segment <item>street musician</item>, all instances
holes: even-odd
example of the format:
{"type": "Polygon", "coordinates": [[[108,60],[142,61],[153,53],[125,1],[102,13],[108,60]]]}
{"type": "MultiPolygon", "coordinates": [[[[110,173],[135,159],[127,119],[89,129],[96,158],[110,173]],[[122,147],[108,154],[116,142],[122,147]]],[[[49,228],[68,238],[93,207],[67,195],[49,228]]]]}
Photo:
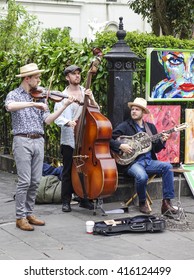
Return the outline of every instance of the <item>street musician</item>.
{"type": "MultiPolygon", "coordinates": [[[[168,162],[164,162],[157,160],[156,154],[165,148],[166,141],[169,137],[169,133],[161,133],[161,137],[149,145],[146,145],[148,139],[144,139],[145,150],[140,151],[139,146],[131,141],[121,141],[122,137],[127,136],[125,137],[136,135],[145,135],[157,135],[157,130],[154,124],[143,121],[143,114],[149,114],[149,110],[147,108],[147,102],[145,99],[137,97],[133,102],[129,102],[128,106],[131,110],[129,119],[119,124],[113,131],[112,138],[110,142],[110,146],[118,166],[123,165],[124,174],[134,177],[136,189],[139,200],[139,211],[146,214],[150,214],[150,209],[146,199],[146,188],[149,175],[157,174],[162,176],[162,185],[163,197],[161,211],[162,214],[169,212],[174,215],[178,212],[172,205],[172,200],[174,197],[174,176],[171,170],[174,167],[168,162]],[[129,159],[128,163],[126,160],[126,154],[129,159]],[[125,155],[122,160],[121,155],[125,155]]],[[[137,144],[141,143],[141,139],[139,139],[137,144]]]]}

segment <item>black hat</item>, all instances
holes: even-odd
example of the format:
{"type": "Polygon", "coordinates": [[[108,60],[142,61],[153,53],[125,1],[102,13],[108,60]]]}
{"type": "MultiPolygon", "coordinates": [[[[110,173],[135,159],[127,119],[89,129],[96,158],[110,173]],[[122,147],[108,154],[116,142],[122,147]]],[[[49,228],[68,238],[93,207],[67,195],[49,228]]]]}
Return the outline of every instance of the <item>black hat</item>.
{"type": "Polygon", "coordinates": [[[66,69],[65,67],[64,74],[65,76],[69,73],[75,72],[77,70],[81,72],[83,70],[81,68],[75,65],[72,65],[68,66],[66,69]]]}

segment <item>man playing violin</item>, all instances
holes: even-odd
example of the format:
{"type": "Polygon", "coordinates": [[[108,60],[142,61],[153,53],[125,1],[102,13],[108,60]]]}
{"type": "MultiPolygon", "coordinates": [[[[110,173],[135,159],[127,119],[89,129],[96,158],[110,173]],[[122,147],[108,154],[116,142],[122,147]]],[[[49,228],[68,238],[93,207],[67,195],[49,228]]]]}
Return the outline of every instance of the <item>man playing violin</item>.
{"type": "MultiPolygon", "coordinates": [[[[61,128],[61,153],[63,157],[62,187],[61,193],[62,203],[62,212],[70,212],[71,208],[70,203],[74,192],[71,177],[71,173],[73,158],[73,152],[75,147],[75,143],[74,130],[76,126],[77,122],[76,122],[81,114],[82,110],[82,106],[79,106],[76,102],[67,107],[63,112],[54,122],[61,128]]],[[[81,68],[75,65],[72,65],[65,68],[64,73],[65,77],[69,84],[62,93],[69,96],[73,96],[77,101],[83,102],[85,94],[88,95],[90,104],[93,105],[98,106],[90,89],[85,90],[85,88],[80,85],[81,79],[81,68]]],[[[80,206],[91,210],[94,208],[92,202],[86,199],[81,199],[80,206]]],[[[63,106],[63,101],[55,104],[54,110],[57,111],[63,106]]]]}
{"type": "Polygon", "coordinates": [[[6,110],[11,112],[13,133],[13,153],[16,164],[18,179],[15,198],[16,202],[16,226],[22,230],[30,231],[34,230],[33,225],[45,226],[45,221],[39,219],[33,215],[36,193],[42,174],[44,154],[44,130],[43,123],[49,124],[55,120],[64,110],[69,105],[74,101],[74,97],[71,96],[63,102],[59,110],[53,113],[50,113],[48,106],[44,101],[40,102],[34,102],[30,92],[31,89],[35,88],[39,85],[41,74],[44,70],[39,70],[37,64],[31,63],[20,68],[20,74],[15,76],[22,79],[20,86],[9,93],[6,98],[5,103],[6,110]]]}

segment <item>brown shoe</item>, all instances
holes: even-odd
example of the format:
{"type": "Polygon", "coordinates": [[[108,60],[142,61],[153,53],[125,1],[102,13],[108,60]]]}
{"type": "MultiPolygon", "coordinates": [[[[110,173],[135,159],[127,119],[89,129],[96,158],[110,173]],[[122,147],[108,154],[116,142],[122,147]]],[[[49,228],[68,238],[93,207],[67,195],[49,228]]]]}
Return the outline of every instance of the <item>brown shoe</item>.
{"type": "Polygon", "coordinates": [[[174,209],[171,203],[170,199],[163,199],[162,203],[161,212],[161,213],[165,215],[166,214],[175,214],[175,216],[178,212],[175,208],[174,209]]]}
{"type": "Polygon", "coordinates": [[[144,213],[145,214],[150,214],[151,212],[151,210],[147,202],[147,200],[144,202],[139,202],[139,208],[140,212],[144,213]]]}
{"type": "Polygon", "coordinates": [[[44,221],[39,219],[33,215],[29,215],[31,216],[27,216],[27,220],[28,220],[30,224],[42,226],[46,224],[45,223],[44,221]]]}
{"type": "Polygon", "coordinates": [[[21,218],[23,219],[16,219],[16,227],[20,228],[21,230],[32,231],[34,230],[34,227],[33,226],[29,224],[28,220],[25,218],[21,218]]]}

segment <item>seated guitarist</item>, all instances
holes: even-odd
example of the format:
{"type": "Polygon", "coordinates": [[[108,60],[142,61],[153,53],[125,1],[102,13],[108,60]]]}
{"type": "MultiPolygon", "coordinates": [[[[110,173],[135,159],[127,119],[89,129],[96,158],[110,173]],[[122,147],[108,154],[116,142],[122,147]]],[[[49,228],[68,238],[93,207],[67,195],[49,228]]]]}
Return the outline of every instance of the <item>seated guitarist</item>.
{"type": "MultiPolygon", "coordinates": [[[[149,175],[158,174],[162,176],[163,197],[161,210],[162,214],[170,212],[172,214],[176,214],[177,210],[173,207],[171,201],[174,197],[174,176],[171,170],[173,168],[170,163],[157,160],[156,154],[166,147],[165,146],[166,141],[169,137],[169,134],[163,132],[161,138],[152,144],[151,150],[145,153],[139,155],[131,162],[127,165],[124,166],[124,172],[126,175],[134,177],[135,181],[135,184],[139,200],[139,209],[141,213],[149,214],[150,212],[146,199],[146,190],[148,178],[149,175]]],[[[121,143],[117,138],[122,135],[131,136],[143,131],[150,135],[157,134],[157,130],[154,124],[143,121],[143,114],[149,114],[149,110],[147,108],[147,101],[142,98],[135,98],[134,102],[129,102],[128,106],[131,110],[130,114],[131,118],[119,124],[113,131],[112,138],[110,142],[110,146],[114,153],[124,153],[129,155],[135,152],[130,144],[126,143],[121,143]]]]}

